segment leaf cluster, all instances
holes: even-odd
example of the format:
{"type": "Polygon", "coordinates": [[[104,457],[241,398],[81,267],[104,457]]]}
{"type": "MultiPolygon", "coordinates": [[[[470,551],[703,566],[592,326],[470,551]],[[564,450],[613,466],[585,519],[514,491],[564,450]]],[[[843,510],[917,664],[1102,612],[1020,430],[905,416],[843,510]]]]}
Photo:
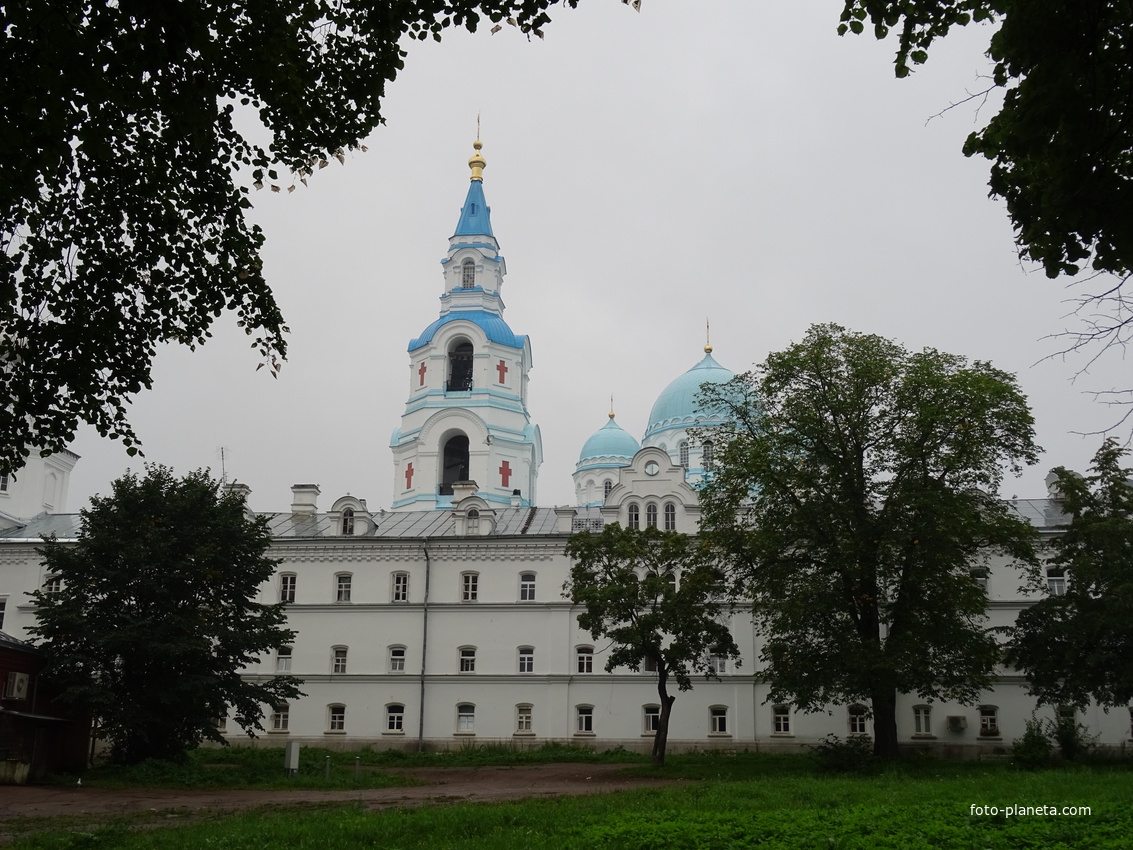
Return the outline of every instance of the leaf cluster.
{"type": "Polygon", "coordinates": [[[991,159],[990,193],[1005,199],[1021,254],[1041,264],[1048,276],[1075,275],[1085,266],[1126,279],[1133,270],[1133,86],[1133,7],[1118,0],[845,0],[839,32],[863,33],[867,21],[879,40],[897,30],[896,76],[907,77],[912,66],[927,61],[929,45],[954,27],[983,22],[997,22],[987,53],[995,63],[990,84],[1006,89],[1002,109],[980,130],[969,135],[963,153],[991,159]]]}
{"type": "MultiPolygon", "coordinates": [[[[1133,496],[1132,469],[1121,464],[1129,451],[1108,438],[1094,457],[1089,474],[1084,477],[1062,467],[1054,470],[1062,508],[1069,521],[1049,543],[1053,553],[1047,566],[1064,570],[1068,578],[1064,595],[1048,596],[1021,612],[1012,631],[1007,661],[1027,673],[1030,691],[1043,703],[1084,706],[1092,699],[1104,706],[1125,706],[1133,700],[1133,496]]],[[[1037,571],[1033,577],[1033,591],[1045,591],[1045,576],[1037,571]]]]}
{"type": "Polygon", "coordinates": [[[125,415],[127,398],[152,384],[151,365],[158,344],[175,342],[194,347],[207,341],[213,321],[225,310],[234,311],[259,355],[275,374],[285,353],[287,327],[262,273],[263,232],[248,222],[249,184],[278,179],[277,169],[289,169],[302,180],[332,157],[341,159],[382,122],[381,97],[404,63],[400,39],[439,39],[447,26],[474,30],[485,20],[510,22],[523,31],[538,33],[554,0],[281,0],[265,3],[204,1],[189,3],[100,0],[80,4],[21,0],[0,5],[0,162],[0,396],[0,472],[15,471],[33,447],[48,451],[63,449],[83,420],[136,453],[138,440],[125,415]]]}
{"type": "Polygon", "coordinates": [[[133,763],[146,758],[175,758],[207,739],[223,743],[216,721],[232,709],[237,723],[251,735],[261,727],[264,706],[300,696],[299,680],[288,676],[248,682],[240,674],[263,655],[294,640],[282,605],[254,602],[261,584],[273,574],[277,562],[267,556],[271,538],[264,519],[249,519],[242,499],[234,493],[219,493],[219,483],[200,470],[178,480],[167,467],[149,466],[143,479],[130,472],[113,483],[112,496],[92,498],[75,545],[48,540],[40,551],[47,574],[63,579],[61,591],[32,593],[38,623],[30,630],[47,658],[45,673],[63,689],[63,699],[98,721],[117,762],[133,763]]]}
{"type": "Polygon", "coordinates": [[[735,579],[754,602],[758,625],[766,640],[763,655],[775,699],[790,699],[802,709],[869,699],[881,692],[917,693],[924,698],[974,699],[984,685],[1000,651],[984,625],[985,593],[971,578],[970,569],[998,551],[1027,562],[1033,560],[1033,531],[994,496],[1005,468],[1015,469],[1036,459],[1031,413],[1012,376],[986,364],[931,350],[912,354],[892,341],[830,325],[812,326],[804,341],[771,356],[760,368],[727,384],[702,387],[702,406],[720,411],[729,424],[709,430],[716,446],[717,467],[700,491],[707,536],[728,555],[735,579]]]}
{"type": "Polygon", "coordinates": [[[660,676],[673,678],[682,692],[692,687],[692,675],[714,676],[711,655],[737,659],[740,653],[725,622],[721,576],[714,553],[702,542],[678,532],[664,532],[652,527],[633,531],[613,522],[597,534],[585,530],[572,536],[565,551],[574,561],[570,578],[564,585],[564,595],[585,608],[578,618],[580,627],[589,631],[594,639],[613,642],[605,668],[610,671],[622,666],[638,672],[647,661],[654,663],[660,676]]]}

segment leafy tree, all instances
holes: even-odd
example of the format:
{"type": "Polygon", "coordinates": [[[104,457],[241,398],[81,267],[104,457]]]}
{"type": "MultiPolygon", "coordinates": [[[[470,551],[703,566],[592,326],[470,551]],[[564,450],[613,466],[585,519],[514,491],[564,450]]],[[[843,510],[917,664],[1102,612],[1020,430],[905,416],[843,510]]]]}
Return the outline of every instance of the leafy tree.
{"type": "Polygon", "coordinates": [[[772,355],[756,370],[725,384],[702,387],[702,404],[731,422],[710,432],[716,446],[716,467],[701,490],[705,535],[728,556],[737,590],[751,596],[763,647],[761,656],[774,700],[790,701],[806,712],[833,703],[868,702],[872,707],[875,755],[888,759],[897,755],[896,694],[972,702],[987,685],[1000,648],[984,626],[986,595],[969,572],[998,551],[1028,562],[1033,560],[1033,531],[994,496],[1006,465],[1015,470],[1036,460],[1032,416],[1013,376],[982,363],[928,349],[911,354],[895,342],[829,325],[811,327],[804,341],[772,355]]]}
{"type": "Polygon", "coordinates": [[[1088,264],[1096,271],[1118,275],[1081,299],[1083,306],[1092,304],[1099,309],[1075,344],[1095,341],[1124,343],[1130,309],[1121,288],[1133,268],[1133,5],[1110,0],[845,0],[840,32],[864,32],[867,21],[878,39],[897,31],[899,42],[895,65],[897,77],[908,76],[911,66],[927,61],[929,46],[956,26],[997,21],[987,52],[995,63],[988,89],[1005,89],[1002,109],[980,130],[970,134],[963,149],[966,156],[979,154],[991,160],[990,191],[1005,200],[1021,254],[1041,264],[1048,276],[1075,275],[1088,264]]]}
{"type": "Polygon", "coordinates": [[[61,590],[33,592],[38,623],[30,630],[47,657],[45,672],[63,687],[65,700],[100,721],[102,735],[110,741],[114,761],[131,764],[147,758],[177,758],[206,739],[222,742],[216,721],[233,707],[236,721],[251,736],[262,727],[263,703],[273,704],[300,696],[299,680],[285,675],[256,682],[241,678],[241,671],[264,654],[293,640],[282,604],[265,605],[254,601],[260,585],[272,575],[277,563],[266,556],[271,539],[264,519],[248,519],[241,496],[220,492],[219,483],[202,470],[177,480],[166,466],[148,466],[144,479],[130,473],[112,483],[112,496],[92,498],[74,546],[50,539],[40,551],[48,574],[62,579],[61,590]]]}
{"type": "Polygon", "coordinates": [[[0,5],[0,162],[0,398],[0,473],[18,469],[32,446],[51,451],[66,446],[82,420],[136,452],[137,439],[124,412],[128,397],[151,385],[151,362],[158,343],[204,344],[214,318],[232,309],[273,373],[286,352],[286,326],[262,272],[260,228],[248,224],[249,185],[280,180],[278,170],[299,181],[357,144],[382,122],[380,98],[403,64],[402,37],[438,39],[450,25],[475,30],[483,19],[508,22],[539,36],[552,0],[276,0],[264,2],[105,0],[77,3],[18,0],[0,5]],[[256,113],[270,142],[257,142],[256,113]]]}
{"type": "Polygon", "coordinates": [[[622,665],[638,672],[644,664],[656,669],[660,711],[651,758],[657,767],[664,764],[672,705],[676,697],[667,690],[671,678],[680,691],[691,690],[693,674],[715,675],[713,656],[736,659],[740,652],[722,618],[720,574],[710,551],[696,540],[676,532],[663,532],[651,526],[643,530],[624,529],[615,522],[596,535],[584,530],[572,536],[565,551],[575,562],[563,594],[586,609],[577,620],[597,640],[611,640],[614,646],[605,665],[608,672],[622,665]]]}
{"type": "MultiPolygon", "coordinates": [[[[1110,439],[1105,441],[1093,459],[1090,475],[1083,477],[1064,468],[1055,469],[1063,509],[1070,520],[1049,544],[1054,553],[1047,566],[1064,570],[1067,580],[1064,595],[1047,596],[1020,613],[1013,630],[1007,656],[1008,663],[1026,672],[1030,690],[1043,703],[1084,706],[1092,699],[1105,707],[1124,706],[1133,701],[1133,485],[1130,481],[1133,470],[1120,463],[1128,451],[1110,439]]],[[[1037,572],[1033,578],[1034,590],[1046,590],[1045,577],[1037,572]]]]}

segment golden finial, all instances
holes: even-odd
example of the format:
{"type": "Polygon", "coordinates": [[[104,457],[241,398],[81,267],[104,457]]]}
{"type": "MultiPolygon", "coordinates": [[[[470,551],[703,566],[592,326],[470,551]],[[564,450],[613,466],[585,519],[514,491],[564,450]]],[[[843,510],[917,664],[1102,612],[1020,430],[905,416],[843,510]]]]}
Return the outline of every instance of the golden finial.
{"type": "Polygon", "coordinates": [[[608,415],[609,419],[614,419],[615,417],[613,401],[613,396],[611,393],[610,400],[610,411],[608,415]]]}
{"type": "Polygon", "coordinates": [[[710,354],[713,349],[710,343],[710,327],[709,320],[706,316],[706,344],[704,350],[706,354],[710,354]]]}
{"type": "Polygon", "coordinates": [[[483,170],[486,165],[484,158],[480,154],[482,144],[480,140],[480,116],[478,113],[477,118],[477,130],[476,139],[473,145],[475,153],[469,160],[468,164],[472,172],[471,181],[483,181],[483,170]]]}

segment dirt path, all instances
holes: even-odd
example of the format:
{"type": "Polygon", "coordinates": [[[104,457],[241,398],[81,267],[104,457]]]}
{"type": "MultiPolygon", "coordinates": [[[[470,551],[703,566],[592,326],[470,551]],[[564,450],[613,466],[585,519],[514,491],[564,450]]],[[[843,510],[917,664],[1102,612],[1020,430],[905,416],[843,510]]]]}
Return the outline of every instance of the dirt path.
{"type": "Polygon", "coordinates": [[[18,817],[37,818],[68,817],[98,821],[103,817],[149,811],[183,815],[275,805],[347,801],[358,802],[373,810],[430,803],[475,802],[603,793],[667,784],[671,780],[619,776],[626,766],[614,764],[550,764],[531,766],[508,767],[399,769],[389,771],[425,783],[419,786],[341,791],[242,791],[114,790],[49,786],[10,786],[0,789],[0,841],[9,836],[2,823],[18,817]]]}

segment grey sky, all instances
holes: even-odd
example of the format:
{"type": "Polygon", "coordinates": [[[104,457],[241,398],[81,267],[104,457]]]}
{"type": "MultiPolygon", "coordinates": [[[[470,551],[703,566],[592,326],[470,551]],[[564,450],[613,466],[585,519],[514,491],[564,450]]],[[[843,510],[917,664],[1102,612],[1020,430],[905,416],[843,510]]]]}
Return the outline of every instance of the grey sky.
{"type": "MultiPolygon", "coordinates": [[[[968,104],[927,120],[981,85],[987,29],[951,34],[909,80],[893,79],[891,43],[835,35],[840,3],[646,0],[640,15],[613,0],[591,0],[576,11],[558,9],[542,43],[506,26],[499,34],[451,32],[442,43],[412,43],[403,74],[386,89],[385,125],[341,166],[335,161],[293,192],[257,192],[254,216],[267,234],[266,272],[292,329],[290,358],[277,381],[261,369],[231,315],[218,320],[213,341],[195,353],[172,347],[157,356],[154,390],[138,397],[130,412],[149,460],[188,469],[220,466],[218,447],[227,447],[227,475],[249,484],[256,510],[286,510],[292,483],[319,483],[323,508],[347,492],[367,499],[371,510],[389,505],[393,485],[388,438],[399,421],[409,386],[406,344],[437,316],[443,257],[467,187],[477,113],[481,113],[486,195],[509,272],[503,291],[510,326],[533,341],[530,411],[542,430],[545,453],[537,497],[541,504],[573,503],[571,473],[584,439],[605,422],[611,392],[620,425],[640,439],[653,401],[669,381],[699,361],[708,316],[717,361],[738,372],[802,337],[810,323],[829,321],[896,339],[911,349],[931,346],[1015,371],[1033,406],[1044,460],[1020,480],[1008,479],[1003,495],[1040,496],[1050,466],[1085,467],[1101,439],[1071,434],[1104,428],[1121,414],[1095,402],[1085,391],[1127,385],[1126,370],[1115,352],[1072,385],[1086,357],[1047,360],[1061,345],[1046,337],[1072,325],[1065,284],[1019,264],[1003,205],[987,198],[987,163],[960,155],[963,138],[994,112],[968,104]]],[[[83,457],[72,478],[70,508],[78,509],[136,460],[86,428],[73,448],[83,457]]]]}

